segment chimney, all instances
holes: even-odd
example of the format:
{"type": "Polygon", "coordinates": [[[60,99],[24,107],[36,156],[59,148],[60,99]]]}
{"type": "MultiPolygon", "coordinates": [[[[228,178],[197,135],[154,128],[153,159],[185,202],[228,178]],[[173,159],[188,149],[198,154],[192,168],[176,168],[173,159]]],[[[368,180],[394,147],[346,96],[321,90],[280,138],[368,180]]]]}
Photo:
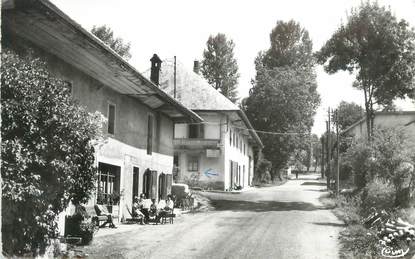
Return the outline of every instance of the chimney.
{"type": "Polygon", "coordinates": [[[150,79],[154,84],[159,85],[159,74],[161,66],[162,61],[161,60],[157,55],[158,54],[154,54],[152,58],[150,59],[151,63],[151,72],[150,79]]]}
{"type": "Polygon", "coordinates": [[[198,60],[195,60],[194,63],[193,69],[194,73],[199,74],[200,68],[200,64],[198,60]]]}

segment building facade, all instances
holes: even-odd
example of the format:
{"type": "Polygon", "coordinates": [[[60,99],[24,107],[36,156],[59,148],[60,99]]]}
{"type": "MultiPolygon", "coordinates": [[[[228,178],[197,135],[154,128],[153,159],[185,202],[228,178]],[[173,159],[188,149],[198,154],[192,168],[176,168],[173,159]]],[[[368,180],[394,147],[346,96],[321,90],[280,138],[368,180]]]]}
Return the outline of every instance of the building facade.
{"type": "Polygon", "coordinates": [[[195,61],[194,71],[187,71],[181,63],[175,63],[169,60],[161,62],[160,87],[196,113],[203,119],[204,123],[175,123],[174,130],[174,145],[175,181],[188,184],[193,187],[199,187],[205,189],[230,190],[244,188],[251,185],[254,174],[254,156],[263,146],[261,141],[245,114],[237,106],[207,83],[198,73],[198,62],[195,61]]]}
{"type": "Polygon", "coordinates": [[[108,120],[103,130],[106,137],[104,142],[96,146],[95,162],[98,169],[98,178],[95,192],[88,205],[100,204],[107,205],[114,216],[120,220],[128,216],[127,207],[131,208],[134,196],[145,193],[148,198],[164,199],[171,189],[174,150],[173,143],[174,123],[191,122],[200,123],[202,119],[175,100],[139,73],[135,69],[98,39],[85,30],[48,1],[42,0],[34,2],[12,1],[2,10],[3,48],[9,48],[18,52],[29,49],[46,62],[51,74],[68,82],[70,86],[73,98],[92,113],[99,112],[108,120]]]}
{"type": "MultiPolygon", "coordinates": [[[[406,134],[409,140],[415,141],[415,111],[392,111],[390,112],[375,112],[374,123],[374,128],[402,128],[406,134]]],[[[366,117],[365,117],[358,121],[342,132],[342,135],[354,137],[356,139],[368,138],[367,137],[366,117]]]]}

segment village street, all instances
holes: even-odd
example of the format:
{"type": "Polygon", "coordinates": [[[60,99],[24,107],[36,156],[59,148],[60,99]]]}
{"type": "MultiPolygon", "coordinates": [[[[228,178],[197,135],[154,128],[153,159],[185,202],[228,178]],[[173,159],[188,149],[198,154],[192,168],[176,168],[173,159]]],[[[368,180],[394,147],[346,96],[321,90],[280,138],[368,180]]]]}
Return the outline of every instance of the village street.
{"type": "Polygon", "coordinates": [[[203,193],[210,198],[215,209],[212,211],[193,214],[184,214],[177,219],[173,225],[150,225],[142,226],[138,225],[128,226],[131,230],[126,232],[119,229],[114,230],[106,229],[100,231],[91,245],[84,250],[93,258],[266,258],[337,258],[338,251],[337,236],[343,225],[330,211],[322,206],[318,199],[324,192],[324,183],[314,180],[318,175],[311,176],[303,176],[298,180],[291,180],[281,186],[251,189],[245,192],[237,194],[225,193],[203,193]]]}

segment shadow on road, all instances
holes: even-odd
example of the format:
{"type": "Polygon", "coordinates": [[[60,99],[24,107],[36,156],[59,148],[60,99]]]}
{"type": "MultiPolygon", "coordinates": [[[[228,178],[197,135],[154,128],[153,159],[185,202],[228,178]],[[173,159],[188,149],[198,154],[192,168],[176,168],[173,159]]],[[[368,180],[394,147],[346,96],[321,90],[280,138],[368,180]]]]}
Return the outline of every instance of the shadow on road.
{"type": "Polygon", "coordinates": [[[326,226],[341,227],[346,227],[346,224],[340,223],[323,222],[322,222],[312,222],[312,224],[317,225],[326,226]]]}
{"type": "Polygon", "coordinates": [[[305,182],[300,185],[311,185],[322,186],[326,186],[326,183],[318,182],[305,182]]]}
{"type": "Polygon", "coordinates": [[[304,189],[304,191],[308,191],[321,192],[327,192],[327,189],[304,189]]]}
{"type": "Polygon", "coordinates": [[[291,211],[295,210],[304,211],[323,210],[328,209],[320,206],[316,206],[311,203],[299,202],[289,202],[267,201],[260,201],[256,202],[248,201],[223,200],[213,200],[212,204],[215,209],[219,211],[231,210],[232,211],[249,211],[256,212],[279,211],[291,211]]]}

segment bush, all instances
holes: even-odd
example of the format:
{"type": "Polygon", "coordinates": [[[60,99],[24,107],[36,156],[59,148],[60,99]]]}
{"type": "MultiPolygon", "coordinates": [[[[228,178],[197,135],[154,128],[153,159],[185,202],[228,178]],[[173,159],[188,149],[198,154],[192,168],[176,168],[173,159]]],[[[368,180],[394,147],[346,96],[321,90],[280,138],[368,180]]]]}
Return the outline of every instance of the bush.
{"type": "Polygon", "coordinates": [[[372,151],[369,145],[363,141],[359,141],[351,145],[347,151],[344,158],[346,160],[344,164],[349,166],[352,170],[354,178],[354,182],[357,188],[361,189],[365,187],[367,182],[369,179],[369,172],[371,164],[372,151]]]}
{"type": "Polygon", "coordinates": [[[65,220],[65,236],[80,237],[83,239],[81,245],[86,245],[90,243],[93,239],[93,235],[97,229],[96,223],[92,221],[90,216],[86,212],[84,207],[79,204],[76,208],[75,214],[71,216],[67,216],[65,220]]]}
{"type": "Polygon", "coordinates": [[[254,176],[254,182],[257,183],[270,183],[271,181],[271,176],[270,171],[272,167],[272,163],[269,161],[265,159],[260,159],[257,164],[257,165],[254,176]]]}
{"type": "Polygon", "coordinates": [[[341,195],[337,196],[335,200],[336,204],[335,214],[348,225],[356,224],[360,223],[362,218],[361,215],[361,208],[362,202],[361,195],[360,193],[350,197],[343,196],[341,195]]]}
{"type": "Polygon", "coordinates": [[[362,209],[365,211],[369,211],[370,208],[373,207],[379,210],[383,209],[388,210],[392,209],[394,205],[394,194],[395,192],[393,186],[381,179],[376,178],[367,184],[367,186],[364,191],[362,209]]]}
{"type": "Polygon", "coordinates": [[[402,128],[398,128],[388,129],[375,129],[372,144],[374,164],[372,162],[372,170],[375,175],[383,179],[392,185],[395,190],[395,206],[408,206],[412,187],[411,184],[415,179],[414,160],[414,155],[415,151],[413,146],[411,146],[407,136],[402,128]]]}
{"type": "Polygon", "coordinates": [[[1,155],[2,159],[1,170],[3,181],[2,189],[3,193],[2,199],[3,205],[2,218],[3,250],[10,255],[43,254],[50,240],[57,236],[56,216],[65,209],[71,199],[75,203],[86,202],[91,194],[95,184],[94,150],[93,143],[100,134],[103,121],[100,114],[91,115],[87,111],[72,100],[67,83],[50,75],[44,62],[34,57],[33,53],[26,53],[19,55],[5,48],[1,54],[1,90],[2,94],[1,125],[1,155]]]}
{"type": "Polygon", "coordinates": [[[347,228],[340,233],[340,242],[342,246],[340,250],[341,258],[378,258],[379,254],[378,240],[376,232],[366,229],[361,225],[352,225],[347,228]]]}

